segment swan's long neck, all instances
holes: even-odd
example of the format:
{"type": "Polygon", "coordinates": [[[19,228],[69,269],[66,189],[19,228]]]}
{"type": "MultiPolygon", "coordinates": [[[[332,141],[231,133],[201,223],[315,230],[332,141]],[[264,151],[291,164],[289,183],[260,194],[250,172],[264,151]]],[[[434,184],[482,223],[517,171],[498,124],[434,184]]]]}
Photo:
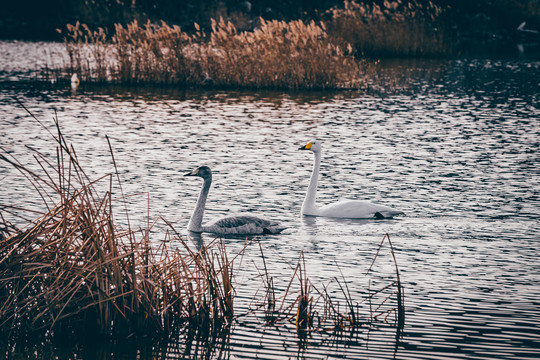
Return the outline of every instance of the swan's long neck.
{"type": "Polygon", "coordinates": [[[212,181],[211,177],[209,178],[205,178],[202,188],[197,201],[196,206],[188,224],[188,231],[200,232],[201,231],[203,215],[204,215],[206,201],[212,181]]]}
{"type": "Polygon", "coordinates": [[[319,174],[320,170],[321,158],[321,152],[314,152],[314,160],[313,169],[310,181],[306,195],[302,207],[302,213],[308,212],[315,209],[316,192],[317,190],[319,174]]]}

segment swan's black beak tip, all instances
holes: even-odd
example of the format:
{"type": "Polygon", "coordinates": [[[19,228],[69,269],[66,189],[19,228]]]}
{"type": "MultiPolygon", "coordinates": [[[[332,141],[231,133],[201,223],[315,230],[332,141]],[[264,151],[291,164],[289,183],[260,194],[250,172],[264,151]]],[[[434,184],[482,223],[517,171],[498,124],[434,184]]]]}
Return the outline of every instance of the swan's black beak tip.
{"type": "Polygon", "coordinates": [[[307,146],[302,146],[297,149],[299,150],[307,150],[306,147],[307,146]]]}

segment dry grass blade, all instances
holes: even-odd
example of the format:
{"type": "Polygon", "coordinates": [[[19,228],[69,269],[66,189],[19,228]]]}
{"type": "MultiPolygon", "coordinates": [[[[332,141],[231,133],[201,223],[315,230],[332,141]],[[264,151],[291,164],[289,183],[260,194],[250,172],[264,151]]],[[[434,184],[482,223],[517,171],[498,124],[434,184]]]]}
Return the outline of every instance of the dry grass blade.
{"type": "Polygon", "coordinates": [[[273,281],[273,277],[269,276],[265,258],[262,247],[259,241],[258,244],[262,259],[263,263],[265,280],[264,282],[266,290],[265,299],[265,320],[268,325],[273,325],[276,321],[278,317],[278,313],[276,310],[276,304],[275,291],[273,281]]]}
{"type": "Polygon", "coordinates": [[[296,316],[296,328],[298,333],[305,332],[308,327],[312,321],[311,314],[311,302],[306,271],[305,270],[305,258],[302,251],[300,257],[298,264],[299,272],[300,290],[300,295],[297,300],[298,304],[298,308],[296,316]],[[303,267],[304,271],[301,271],[303,267]]]}
{"type": "MultiPolygon", "coordinates": [[[[389,235],[385,234],[386,238],[387,238],[390,245],[391,252],[395,267],[396,275],[397,298],[398,308],[398,319],[397,328],[401,330],[404,326],[405,322],[405,314],[404,295],[403,288],[400,277],[399,270],[397,263],[393,246],[389,235]]],[[[400,335],[395,335],[398,337],[400,335]]]]}
{"type": "MultiPolygon", "coordinates": [[[[382,246],[385,240],[387,240],[389,244],[392,257],[395,269],[396,281],[389,286],[396,286],[397,305],[397,323],[398,335],[395,336],[399,338],[405,323],[405,312],[404,297],[403,288],[396,259],[393,245],[388,234],[385,234],[383,237],[372,262],[366,274],[371,271],[376,260],[378,256],[382,246]]],[[[371,293],[370,297],[374,295],[371,293]]]]}
{"type": "Polygon", "coordinates": [[[357,317],[355,313],[352,298],[346,281],[342,271],[338,264],[336,262],[336,266],[337,266],[339,270],[345,286],[345,290],[337,278],[335,279],[338,284],[339,287],[343,294],[349,309],[349,320],[351,324],[356,324],[357,322],[357,317]]]}

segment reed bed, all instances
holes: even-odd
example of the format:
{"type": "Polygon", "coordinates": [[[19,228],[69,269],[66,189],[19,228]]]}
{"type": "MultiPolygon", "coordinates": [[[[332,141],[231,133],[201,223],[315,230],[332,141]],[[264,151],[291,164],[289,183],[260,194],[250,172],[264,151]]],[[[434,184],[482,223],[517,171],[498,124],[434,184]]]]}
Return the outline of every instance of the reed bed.
{"type": "Polygon", "coordinates": [[[293,268],[293,273],[289,282],[280,296],[274,286],[273,277],[269,275],[263,251],[260,247],[263,267],[261,271],[264,287],[264,295],[254,303],[257,310],[263,309],[266,324],[276,326],[285,322],[294,324],[298,337],[302,339],[312,333],[340,335],[347,331],[352,333],[363,326],[371,326],[376,323],[392,324],[396,330],[396,342],[400,340],[405,322],[405,313],[404,290],[401,280],[393,246],[389,235],[385,234],[382,239],[366,275],[372,272],[377,259],[384,244],[388,243],[395,270],[395,279],[372,289],[370,279],[366,297],[359,299],[353,298],[347,284],[347,280],[341,271],[341,279],[335,277],[330,284],[319,285],[313,284],[307,275],[304,255],[301,251],[297,264],[293,268]],[[329,290],[332,285],[337,286],[341,294],[340,298],[344,305],[337,300],[335,295],[330,295],[329,290]]]}
{"type": "Polygon", "coordinates": [[[61,78],[76,73],[82,82],[159,85],[171,85],[185,87],[302,89],[365,89],[376,72],[376,63],[363,58],[384,56],[447,56],[451,50],[451,42],[444,19],[445,9],[430,2],[423,4],[413,0],[384,1],[381,5],[360,3],[346,0],[343,7],[334,7],[326,12],[326,20],[321,22],[296,20],[284,21],[258,19],[253,31],[239,31],[231,21],[212,19],[208,33],[195,23],[193,32],[187,33],[178,26],[164,22],[139,24],[136,20],[126,25],[116,24],[111,32],[103,28],[92,29],[78,22],[59,32],[63,35],[68,56],[67,62],[62,69],[50,70],[61,78]]]}
{"type": "Polygon", "coordinates": [[[355,58],[351,47],[340,41],[339,45],[329,37],[323,25],[299,20],[288,22],[259,20],[260,24],[255,30],[239,32],[233,23],[220,19],[211,21],[211,31],[207,34],[195,23],[195,33],[188,34],[175,25],[147,23],[141,26],[136,20],[126,26],[116,24],[113,35],[102,28],[93,31],[83,24],[68,25],[64,37],[69,59],[65,67],[66,74],[77,73],[82,82],[109,82],[127,84],[169,84],[181,86],[200,87],[304,89],[314,89],[359,88],[365,86],[367,75],[371,67],[367,62],[355,58]]]}
{"type": "MultiPolygon", "coordinates": [[[[0,159],[17,168],[39,193],[44,202],[45,213],[21,229],[3,222],[0,243],[0,330],[4,339],[37,333],[117,336],[166,336],[188,326],[195,329],[219,327],[230,323],[233,315],[232,263],[228,261],[223,243],[205,246],[196,252],[177,235],[170,225],[162,242],[150,241],[151,226],[137,231],[118,226],[113,215],[112,189],[116,171],[91,181],[78,161],[74,148],[68,144],[56,119],[57,134],[53,135],[57,146],[56,157],[52,158],[33,150],[38,172],[10,157],[8,152],[1,150],[0,159]],[[97,189],[98,183],[106,181],[109,190],[101,194],[97,189]],[[179,250],[170,246],[172,238],[182,246],[179,250]]],[[[10,207],[2,206],[3,211],[11,211],[10,207]]]]}
{"type": "Polygon", "coordinates": [[[359,55],[373,57],[387,56],[410,57],[423,57],[446,56],[450,54],[452,47],[451,39],[445,19],[446,9],[429,1],[423,4],[415,0],[406,1],[402,0],[385,0],[382,4],[372,3],[368,4],[349,0],[344,0],[344,7],[335,7],[326,12],[329,19],[326,23],[330,36],[341,39],[346,43],[351,45],[359,55]]]}

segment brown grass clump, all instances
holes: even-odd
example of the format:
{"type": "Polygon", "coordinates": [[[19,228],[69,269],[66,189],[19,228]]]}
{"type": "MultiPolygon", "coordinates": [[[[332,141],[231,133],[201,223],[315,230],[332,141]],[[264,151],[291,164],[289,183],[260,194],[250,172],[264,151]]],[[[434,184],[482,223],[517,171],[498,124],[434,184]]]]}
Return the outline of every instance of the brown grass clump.
{"type": "Polygon", "coordinates": [[[367,56],[441,56],[448,55],[451,50],[451,44],[450,37],[443,20],[445,9],[430,2],[424,5],[414,0],[385,0],[382,5],[359,3],[349,0],[345,0],[343,8],[333,8],[328,11],[330,19],[327,23],[328,31],[330,35],[351,44],[358,53],[367,56]]]}
{"type": "Polygon", "coordinates": [[[277,21],[266,21],[261,19],[261,26],[252,32],[237,33],[233,25],[222,20],[213,23],[211,37],[210,48],[216,55],[207,57],[210,61],[207,66],[210,75],[219,84],[247,85],[254,87],[301,88],[355,88],[363,85],[364,72],[367,65],[352,56],[350,47],[341,48],[329,38],[323,26],[311,22],[307,24],[299,20],[289,22],[277,21]],[[219,79],[219,73],[227,74],[225,79],[219,79]]]}
{"type": "Polygon", "coordinates": [[[293,274],[285,290],[282,294],[280,307],[276,309],[276,291],[274,287],[273,278],[269,276],[264,255],[261,248],[261,255],[263,259],[264,273],[260,275],[264,278],[265,291],[264,299],[256,304],[264,310],[266,324],[275,326],[283,321],[287,321],[295,325],[296,331],[301,340],[311,333],[324,333],[336,335],[340,335],[347,331],[353,332],[363,326],[370,326],[376,323],[392,323],[396,330],[396,342],[400,340],[405,323],[404,292],[392,243],[387,233],[383,237],[371,264],[366,274],[371,272],[385,241],[389,244],[390,252],[395,268],[395,280],[385,284],[375,289],[371,289],[371,280],[365,297],[360,299],[353,299],[344,276],[341,272],[341,280],[337,278],[332,279],[345,301],[344,308],[329,292],[330,284],[319,286],[312,283],[307,277],[305,259],[302,251],[294,269],[293,274]]]}
{"type": "Polygon", "coordinates": [[[69,69],[65,69],[71,74],[76,73],[86,79],[95,79],[95,81],[106,81],[111,78],[110,57],[112,49],[107,42],[107,31],[101,27],[93,31],[86,25],[78,22],[74,25],[67,25],[67,31],[64,40],[69,60],[69,69]]]}
{"type": "Polygon", "coordinates": [[[196,33],[186,34],[177,26],[171,26],[162,21],[159,25],[148,22],[141,26],[135,21],[126,26],[116,24],[114,33],[110,37],[104,29],[93,31],[81,24],[69,25],[64,38],[70,61],[66,71],[78,73],[82,81],[131,83],[172,84],[183,86],[209,86],[243,88],[321,89],[356,88],[364,86],[368,64],[354,58],[351,46],[337,44],[327,35],[324,25],[318,25],[314,22],[305,23],[299,20],[289,22],[260,20],[260,26],[254,31],[239,32],[233,24],[220,19],[212,22],[210,35],[205,33],[195,23],[196,33]]]}
{"type": "MultiPolygon", "coordinates": [[[[95,180],[90,180],[79,163],[74,149],[66,141],[56,120],[57,133],[54,137],[57,144],[56,157],[52,158],[33,150],[40,174],[10,157],[7,151],[2,151],[0,159],[17,168],[30,182],[44,200],[47,210],[24,228],[19,229],[4,222],[0,244],[0,331],[4,339],[36,333],[118,336],[140,335],[159,336],[170,334],[185,326],[195,329],[212,329],[231,322],[233,315],[232,265],[222,244],[204,246],[198,251],[193,251],[188,244],[176,236],[171,225],[162,243],[150,242],[151,225],[146,229],[135,231],[117,226],[113,214],[113,173],[95,180]],[[95,186],[106,181],[110,190],[101,195],[95,186]],[[173,238],[181,244],[181,249],[173,249],[169,243],[173,238]]],[[[3,206],[4,211],[10,211],[8,206],[3,206]]]]}

